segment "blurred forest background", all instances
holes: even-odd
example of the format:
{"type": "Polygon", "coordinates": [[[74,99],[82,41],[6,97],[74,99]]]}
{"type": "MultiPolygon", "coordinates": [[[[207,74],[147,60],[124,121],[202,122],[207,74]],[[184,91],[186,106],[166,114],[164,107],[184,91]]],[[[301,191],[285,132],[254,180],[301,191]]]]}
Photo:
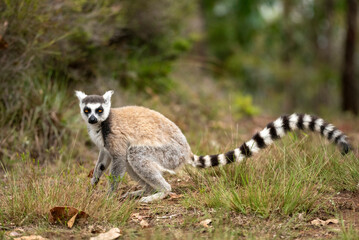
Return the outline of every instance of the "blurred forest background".
{"type": "Polygon", "coordinates": [[[81,160],[83,139],[88,139],[84,125],[80,117],[77,100],[74,96],[74,90],[78,89],[90,93],[102,94],[110,88],[115,90],[113,107],[130,104],[144,105],[160,111],[178,124],[189,138],[190,143],[196,145],[201,131],[220,131],[223,124],[219,121],[229,115],[233,121],[257,115],[273,115],[296,112],[307,112],[327,116],[341,116],[343,112],[356,115],[359,110],[357,35],[358,29],[358,2],[354,0],[328,0],[324,1],[304,0],[188,0],[179,1],[163,0],[0,0],[0,137],[0,159],[3,166],[10,166],[17,158],[18,154],[25,153],[38,160],[77,157],[81,160]],[[194,136],[188,132],[200,132],[194,136]]]}

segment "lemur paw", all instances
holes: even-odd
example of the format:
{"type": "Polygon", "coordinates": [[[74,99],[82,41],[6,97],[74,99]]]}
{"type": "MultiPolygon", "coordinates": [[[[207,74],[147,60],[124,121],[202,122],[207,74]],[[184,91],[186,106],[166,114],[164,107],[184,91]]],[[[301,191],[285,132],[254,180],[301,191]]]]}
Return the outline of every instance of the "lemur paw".
{"type": "Polygon", "coordinates": [[[99,178],[97,178],[93,177],[92,179],[91,177],[91,184],[92,186],[96,186],[99,181],[99,178]]]}
{"type": "Polygon", "coordinates": [[[139,201],[141,203],[148,203],[163,199],[168,196],[169,192],[159,192],[157,193],[146,197],[142,197],[139,201]]]}

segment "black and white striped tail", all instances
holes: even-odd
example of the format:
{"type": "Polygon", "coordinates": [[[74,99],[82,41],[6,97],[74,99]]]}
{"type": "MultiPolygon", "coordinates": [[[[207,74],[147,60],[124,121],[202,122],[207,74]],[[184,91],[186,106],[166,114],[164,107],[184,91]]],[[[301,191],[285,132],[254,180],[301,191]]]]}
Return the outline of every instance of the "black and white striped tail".
{"type": "Polygon", "coordinates": [[[308,129],[319,133],[337,145],[340,149],[343,155],[347,154],[352,149],[347,139],[347,136],[331,124],[326,123],[323,119],[307,114],[293,114],[291,115],[285,115],[280,117],[273,122],[269,123],[262,131],[258,132],[248,141],[244,143],[239,147],[233,150],[223,154],[199,156],[193,155],[191,164],[196,167],[203,168],[225,165],[236,161],[239,162],[246,158],[251,157],[253,154],[258,152],[262,149],[272,144],[275,140],[285,136],[287,132],[299,129],[302,130],[308,129]]]}

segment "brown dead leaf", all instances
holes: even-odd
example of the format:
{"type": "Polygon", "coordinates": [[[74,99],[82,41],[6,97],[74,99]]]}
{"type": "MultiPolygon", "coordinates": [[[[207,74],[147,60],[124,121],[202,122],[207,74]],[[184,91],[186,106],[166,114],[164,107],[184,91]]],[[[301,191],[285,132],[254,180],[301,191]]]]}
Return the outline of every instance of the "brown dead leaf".
{"type": "Polygon", "coordinates": [[[106,233],[102,233],[95,237],[91,237],[90,240],[112,240],[117,238],[121,236],[122,234],[121,235],[121,230],[118,228],[113,228],[111,229],[107,232],[106,233]]]}
{"type": "Polygon", "coordinates": [[[71,218],[67,223],[67,226],[71,229],[73,226],[75,222],[76,217],[78,216],[78,213],[77,213],[72,217],[71,218]]]}
{"type": "Polygon", "coordinates": [[[150,218],[150,216],[143,216],[139,214],[141,213],[133,213],[131,216],[131,220],[136,223],[139,223],[142,228],[146,228],[149,227],[149,223],[144,219],[146,218],[150,218]]]}
{"type": "Polygon", "coordinates": [[[213,226],[210,226],[212,222],[212,220],[210,219],[206,219],[202,221],[201,220],[200,225],[206,228],[209,228],[213,226]]]}
{"type": "Polygon", "coordinates": [[[149,227],[149,223],[145,220],[141,220],[140,223],[139,223],[142,228],[148,228],[149,227]]]}
{"type": "Polygon", "coordinates": [[[315,219],[311,221],[311,225],[318,226],[323,226],[323,225],[325,221],[322,220],[318,218],[315,219]]]}
{"type": "Polygon", "coordinates": [[[327,225],[334,224],[338,224],[339,222],[339,220],[337,219],[329,219],[325,221],[327,225]]]}
{"type": "Polygon", "coordinates": [[[87,177],[90,178],[94,177],[93,176],[94,169],[92,169],[89,173],[87,177]]]}
{"type": "Polygon", "coordinates": [[[80,211],[75,208],[67,206],[63,206],[59,207],[55,207],[51,209],[50,210],[49,222],[53,224],[57,222],[63,224],[67,224],[70,229],[73,225],[76,219],[77,219],[78,223],[80,224],[86,221],[86,220],[89,216],[88,214],[82,211],[80,211]]]}
{"type": "Polygon", "coordinates": [[[134,213],[132,214],[131,215],[132,220],[133,219],[137,219],[142,220],[138,218],[140,218],[140,213],[134,213]]]}
{"type": "Polygon", "coordinates": [[[150,218],[150,216],[143,216],[139,214],[141,213],[134,213],[130,215],[132,216],[131,217],[133,221],[137,222],[142,220],[146,218],[150,218]]]}
{"type": "Polygon", "coordinates": [[[312,225],[317,226],[325,226],[331,224],[338,224],[339,222],[339,220],[337,219],[329,219],[325,221],[318,218],[317,218],[311,221],[311,223],[312,225]]]}
{"type": "Polygon", "coordinates": [[[170,196],[169,200],[175,200],[180,198],[184,196],[181,194],[177,195],[179,194],[174,193],[170,193],[169,196],[170,196]]]}
{"type": "Polygon", "coordinates": [[[32,235],[28,236],[24,236],[19,238],[14,238],[14,240],[48,240],[48,239],[38,235],[32,235]]]}

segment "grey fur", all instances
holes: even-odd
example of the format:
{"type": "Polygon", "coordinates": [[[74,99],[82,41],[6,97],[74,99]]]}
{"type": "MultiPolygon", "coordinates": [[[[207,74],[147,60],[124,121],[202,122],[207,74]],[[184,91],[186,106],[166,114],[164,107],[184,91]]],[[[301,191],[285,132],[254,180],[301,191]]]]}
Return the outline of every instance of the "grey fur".
{"type": "MultiPolygon", "coordinates": [[[[82,92],[76,90],[76,95],[79,99],[80,103],[81,114],[83,118],[87,123],[89,135],[96,145],[99,147],[100,151],[91,182],[92,185],[96,185],[105,171],[110,167],[109,190],[109,194],[116,190],[119,182],[126,172],[133,179],[143,186],[143,190],[133,192],[125,195],[128,196],[140,196],[144,194],[155,193],[147,197],[142,197],[140,202],[149,202],[164,198],[171,190],[171,186],[162,176],[163,172],[168,172],[173,174],[175,169],[190,160],[191,152],[186,139],[177,126],[158,113],[144,108],[137,108],[133,115],[138,115],[133,119],[127,120],[131,122],[143,122],[135,125],[135,129],[138,126],[148,127],[147,131],[159,132],[155,139],[150,138],[151,134],[144,131],[136,131],[133,133],[140,135],[136,137],[143,143],[136,143],[136,140],[125,140],[130,142],[121,142],[121,136],[117,136],[123,134],[122,130],[116,132],[119,123],[126,125],[126,119],[116,119],[116,113],[112,114],[110,99],[113,91],[106,92],[103,96],[91,95],[89,96],[82,92]],[[147,126],[147,121],[157,121],[157,127],[153,128],[147,126]],[[103,114],[99,115],[93,112],[101,106],[104,109],[103,114]],[[89,120],[91,114],[99,121],[93,124],[89,120]],[[84,113],[85,108],[91,108],[89,115],[84,113]],[[142,114],[148,114],[147,118],[142,116],[142,114]]],[[[134,130],[132,126],[128,131],[134,130]]]]}
{"type": "Polygon", "coordinates": [[[105,101],[103,97],[102,96],[94,95],[89,95],[85,97],[82,101],[84,104],[93,103],[105,103],[105,101]]]}
{"type": "Polygon", "coordinates": [[[110,186],[109,193],[110,193],[116,190],[119,182],[124,176],[126,172],[126,155],[122,154],[115,154],[114,156],[113,154],[112,162],[110,170],[110,186]]]}
{"type": "Polygon", "coordinates": [[[99,153],[98,159],[94,170],[93,177],[91,180],[91,184],[93,185],[97,184],[99,180],[102,175],[106,170],[110,164],[112,160],[112,158],[110,154],[105,150],[103,149],[101,149],[99,153]],[[104,166],[104,169],[101,169],[101,165],[104,166]]]}

